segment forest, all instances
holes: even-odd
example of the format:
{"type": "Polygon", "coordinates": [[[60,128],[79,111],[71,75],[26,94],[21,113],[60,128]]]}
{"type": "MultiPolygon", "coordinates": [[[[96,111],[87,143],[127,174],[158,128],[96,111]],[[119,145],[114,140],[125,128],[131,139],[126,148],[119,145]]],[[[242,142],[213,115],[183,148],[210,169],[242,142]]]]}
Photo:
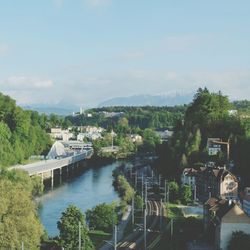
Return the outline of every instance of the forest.
{"type": "Polygon", "coordinates": [[[234,173],[242,177],[246,183],[250,183],[250,168],[248,167],[250,147],[250,143],[249,128],[250,120],[248,116],[242,116],[242,112],[250,108],[249,102],[246,101],[230,103],[229,99],[220,92],[216,93],[209,92],[208,88],[200,88],[195,95],[193,101],[188,106],[184,115],[184,119],[176,123],[173,136],[169,142],[158,147],[158,153],[160,157],[158,164],[159,169],[164,173],[179,178],[183,168],[188,167],[199,167],[204,165],[208,161],[215,161],[219,165],[228,164],[225,149],[218,155],[209,157],[207,149],[207,138],[221,138],[222,140],[230,143],[230,159],[234,164],[234,173]],[[237,112],[232,114],[228,111],[237,108],[237,112]]]}
{"type": "Polygon", "coordinates": [[[16,105],[15,101],[8,96],[4,95],[0,93],[0,166],[3,167],[16,164],[21,163],[32,155],[45,154],[49,150],[51,143],[49,136],[46,132],[46,128],[47,124],[45,115],[40,115],[34,111],[25,111],[16,105]]]}
{"type": "Polygon", "coordinates": [[[84,114],[80,114],[75,116],[69,116],[65,118],[65,121],[74,125],[79,126],[83,125],[84,126],[89,125],[96,126],[100,126],[106,128],[113,128],[117,125],[120,118],[122,117],[128,119],[128,124],[131,130],[140,129],[150,128],[155,129],[164,129],[173,127],[178,120],[183,117],[183,115],[186,109],[186,106],[162,107],[144,106],[146,107],[124,107],[110,107],[90,109],[85,111],[84,114]],[[105,111],[107,113],[116,113],[115,115],[109,116],[105,115],[105,111]],[[92,115],[92,117],[87,116],[88,113],[92,115]]]}

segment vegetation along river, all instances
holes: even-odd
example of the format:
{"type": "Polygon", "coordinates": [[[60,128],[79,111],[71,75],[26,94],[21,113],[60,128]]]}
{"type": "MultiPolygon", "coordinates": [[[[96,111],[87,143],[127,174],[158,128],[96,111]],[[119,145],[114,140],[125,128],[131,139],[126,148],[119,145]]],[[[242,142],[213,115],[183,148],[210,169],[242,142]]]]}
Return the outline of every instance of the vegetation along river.
{"type": "Polygon", "coordinates": [[[91,166],[76,177],[51,190],[47,192],[41,197],[38,200],[40,204],[39,215],[42,222],[50,237],[58,235],[57,222],[60,218],[62,213],[66,208],[69,204],[73,204],[80,208],[84,212],[98,204],[103,202],[110,203],[115,200],[119,200],[118,195],[115,191],[112,185],[112,171],[122,163],[118,161],[113,163],[104,165],[100,167],[91,168],[91,166]]]}

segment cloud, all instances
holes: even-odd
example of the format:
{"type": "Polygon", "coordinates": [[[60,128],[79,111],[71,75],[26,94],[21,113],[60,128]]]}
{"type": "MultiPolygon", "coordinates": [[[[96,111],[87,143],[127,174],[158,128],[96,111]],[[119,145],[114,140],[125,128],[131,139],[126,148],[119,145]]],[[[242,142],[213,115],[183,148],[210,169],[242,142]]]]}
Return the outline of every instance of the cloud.
{"type": "Polygon", "coordinates": [[[7,94],[16,99],[18,103],[47,103],[51,104],[65,100],[73,104],[85,107],[96,106],[101,102],[108,99],[120,96],[126,96],[146,94],[154,95],[159,94],[179,93],[184,94],[194,92],[200,87],[208,87],[209,90],[217,92],[221,90],[223,94],[227,95],[232,99],[249,99],[250,91],[250,70],[244,70],[207,71],[171,71],[166,69],[156,70],[150,70],[141,68],[132,68],[128,70],[112,71],[98,74],[92,73],[83,73],[80,75],[64,75],[54,81],[49,79],[20,76],[12,76],[3,81],[0,81],[0,88],[7,94]]]}
{"type": "Polygon", "coordinates": [[[13,90],[28,90],[47,89],[53,87],[53,81],[49,79],[42,79],[35,77],[17,76],[10,76],[0,84],[1,87],[1,84],[3,88],[13,90]]]}

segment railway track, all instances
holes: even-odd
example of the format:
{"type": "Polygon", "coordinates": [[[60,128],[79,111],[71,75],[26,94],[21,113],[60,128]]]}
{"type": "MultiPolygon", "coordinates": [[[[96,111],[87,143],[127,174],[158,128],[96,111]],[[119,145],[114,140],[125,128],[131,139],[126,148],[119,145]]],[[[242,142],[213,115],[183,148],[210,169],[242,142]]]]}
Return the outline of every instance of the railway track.
{"type": "MultiPolygon", "coordinates": [[[[146,237],[148,244],[146,245],[148,245],[155,240],[154,239],[158,237],[160,232],[160,228],[161,212],[162,206],[161,202],[152,200],[148,200],[147,205],[146,230],[146,237]]],[[[142,229],[137,229],[136,231],[127,236],[127,237],[117,244],[117,249],[136,249],[141,250],[145,249],[144,244],[144,230],[142,229]]],[[[147,249],[149,249],[148,246],[147,249]]]]}

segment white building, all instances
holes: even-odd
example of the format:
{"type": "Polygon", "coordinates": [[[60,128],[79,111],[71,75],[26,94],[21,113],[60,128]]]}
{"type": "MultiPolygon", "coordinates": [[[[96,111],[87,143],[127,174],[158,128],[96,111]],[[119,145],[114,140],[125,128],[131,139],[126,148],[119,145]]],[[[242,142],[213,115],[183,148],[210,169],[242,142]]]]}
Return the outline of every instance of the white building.
{"type": "Polygon", "coordinates": [[[246,215],[247,213],[249,217],[250,215],[250,187],[246,187],[244,191],[242,202],[242,207],[243,209],[246,213],[246,215]]]}
{"type": "Polygon", "coordinates": [[[207,143],[208,153],[210,156],[215,155],[217,155],[221,150],[221,145],[216,143],[216,141],[221,142],[221,139],[219,138],[208,138],[207,143]]]}
{"type": "Polygon", "coordinates": [[[74,138],[74,134],[67,129],[68,130],[63,130],[60,128],[51,128],[51,132],[50,135],[52,139],[59,140],[67,141],[74,138]]]}
{"type": "Polygon", "coordinates": [[[182,173],[181,178],[181,182],[182,186],[187,185],[191,186],[191,189],[194,190],[195,190],[196,181],[195,180],[196,174],[197,172],[198,171],[192,168],[185,168],[182,173]]]}
{"type": "Polygon", "coordinates": [[[87,139],[92,141],[95,140],[102,138],[102,137],[101,133],[97,132],[87,132],[83,133],[79,133],[77,136],[77,141],[84,141],[85,138],[87,138],[87,139]]]}
{"type": "Polygon", "coordinates": [[[137,134],[132,134],[128,137],[130,138],[132,142],[137,143],[141,143],[143,139],[142,136],[141,136],[137,134]]]}
{"type": "Polygon", "coordinates": [[[236,110],[228,110],[228,114],[232,116],[236,116],[238,113],[238,111],[236,110]]]}
{"type": "Polygon", "coordinates": [[[211,197],[204,205],[204,221],[205,229],[208,234],[214,234],[215,246],[215,250],[227,250],[227,248],[233,232],[238,231],[242,231],[247,234],[250,234],[250,219],[240,207],[236,202],[230,200],[224,199],[218,199],[211,197]]]}
{"type": "Polygon", "coordinates": [[[84,141],[85,136],[86,138],[86,133],[79,133],[77,136],[77,141],[82,141],[80,142],[84,141]]]}
{"type": "Polygon", "coordinates": [[[244,212],[236,203],[222,218],[220,227],[218,227],[218,231],[217,236],[218,234],[219,238],[217,242],[218,245],[217,245],[219,249],[226,250],[228,246],[228,244],[232,236],[232,233],[236,231],[242,231],[247,234],[250,234],[250,219],[244,212]]]}
{"type": "Polygon", "coordinates": [[[101,127],[89,126],[84,126],[83,129],[85,132],[92,133],[102,133],[104,130],[105,129],[101,127]]]}
{"type": "Polygon", "coordinates": [[[160,137],[162,141],[168,141],[171,136],[172,138],[173,132],[174,131],[165,130],[163,131],[156,131],[156,134],[160,137]]]}

